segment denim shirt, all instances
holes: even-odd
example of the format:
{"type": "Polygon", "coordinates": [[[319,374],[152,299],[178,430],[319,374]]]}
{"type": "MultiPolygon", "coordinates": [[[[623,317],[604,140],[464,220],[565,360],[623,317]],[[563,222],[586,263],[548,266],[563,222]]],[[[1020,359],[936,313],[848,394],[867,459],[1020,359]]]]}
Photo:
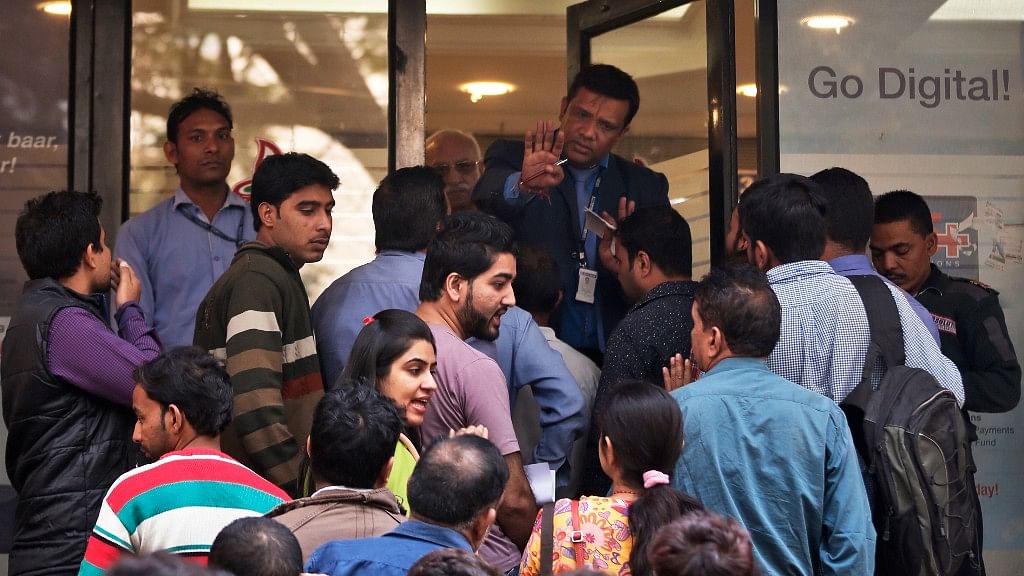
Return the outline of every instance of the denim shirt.
{"type": "Polygon", "coordinates": [[[706,507],[736,519],[750,532],[755,558],[766,574],[806,575],[829,574],[873,574],[876,536],[865,488],[845,416],[833,401],[773,374],[761,359],[732,357],[722,360],[700,379],[671,393],[683,410],[684,448],[673,475],[673,485],[692,495],[706,507]]]}
{"type": "Polygon", "coordinates": [[[315,550],[305,565],[304,572],[334,576],[362,575],[405,576],[412,565],[422,557],[436,549],[447,548],[460,548],[472,554],[473,550],[465,535],[448,528],[413,519],[401,524],[388,533],[378,537],[350,540],[336,540],[323,545],[315,550]]]}

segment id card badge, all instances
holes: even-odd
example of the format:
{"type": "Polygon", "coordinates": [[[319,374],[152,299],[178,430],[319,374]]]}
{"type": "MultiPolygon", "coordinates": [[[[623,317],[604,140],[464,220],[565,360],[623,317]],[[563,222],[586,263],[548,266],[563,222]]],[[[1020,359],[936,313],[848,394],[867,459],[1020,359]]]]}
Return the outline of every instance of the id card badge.
{"type": "Polygon", "coordinates": [[[596,285],[598,275],[596,271],[585,268],[579,268],[578,287],[575,297],[577,301],[590,304],[594,304],[595,300],[596,285]]]}

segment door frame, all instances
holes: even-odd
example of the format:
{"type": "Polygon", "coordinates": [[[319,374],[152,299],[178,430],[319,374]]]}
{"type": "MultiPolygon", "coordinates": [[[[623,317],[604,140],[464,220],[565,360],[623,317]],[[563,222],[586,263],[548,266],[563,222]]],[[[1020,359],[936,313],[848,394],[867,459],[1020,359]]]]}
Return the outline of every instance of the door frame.
{"type": "MultiPolygon", "coordinates": [[[[709,203],[710,257],[713,264],[721,261],[725,254],[725,238],[732,210],[738,196],[736,127],[735,44],[734,6],[732,0],[705,0],[707,17],[708,129],[709,161],[709,203]]],[[[670,9],[690,3],[695,0],[590,0],[567,7],[567,86],[583,66],[591,63],[591,40],[599,35],[645,19],[670,9]]]]}

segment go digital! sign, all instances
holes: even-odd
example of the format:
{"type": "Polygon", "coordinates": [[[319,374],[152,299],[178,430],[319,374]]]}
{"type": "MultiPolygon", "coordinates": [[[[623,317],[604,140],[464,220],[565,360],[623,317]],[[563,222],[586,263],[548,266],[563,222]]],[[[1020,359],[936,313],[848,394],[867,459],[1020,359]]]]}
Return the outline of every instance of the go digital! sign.
{"type": "MultiPolygon", "coordinates": [[[[923,72],[911,67],[904,68],[890,67],[878,67],[874,77],[876,90],[872,92],[881,100],[904,99],[915,101],[923,107],[929,109],[937,108],[945,102],[955,101],[968,102],[993,102],[1010,100],[1010,73],[1008,69],[991,69],[982,74],[969,75],[963,70],[955,68],[944,68],[940,74],[923,72]]],[[[866,81],[857,74],[840,75],[833,67],[821,65],[811,70],[807,78],[807,86],[812,95],[821,99],[859,99],[865,94],[866,81]]]]}

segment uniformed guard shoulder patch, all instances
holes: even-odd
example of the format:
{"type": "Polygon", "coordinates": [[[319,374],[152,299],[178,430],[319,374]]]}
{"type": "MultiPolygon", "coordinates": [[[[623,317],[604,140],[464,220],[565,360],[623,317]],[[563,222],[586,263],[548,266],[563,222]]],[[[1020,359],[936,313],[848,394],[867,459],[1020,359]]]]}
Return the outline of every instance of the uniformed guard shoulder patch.
{"type": "Polygon", "coordinates": [[[954,319],[933,313],[930,313],[938,330],[956,336],[956,322],[954,319]]]}
{"type": "Polygon", "coordinates": [[[973,279],[960,277],[951,277],[950,278],[955,281],[964,282],[975,286],[982,289],[995,295],[999,295],[999,292],[990,286],[982,282],[973,279]]]}

